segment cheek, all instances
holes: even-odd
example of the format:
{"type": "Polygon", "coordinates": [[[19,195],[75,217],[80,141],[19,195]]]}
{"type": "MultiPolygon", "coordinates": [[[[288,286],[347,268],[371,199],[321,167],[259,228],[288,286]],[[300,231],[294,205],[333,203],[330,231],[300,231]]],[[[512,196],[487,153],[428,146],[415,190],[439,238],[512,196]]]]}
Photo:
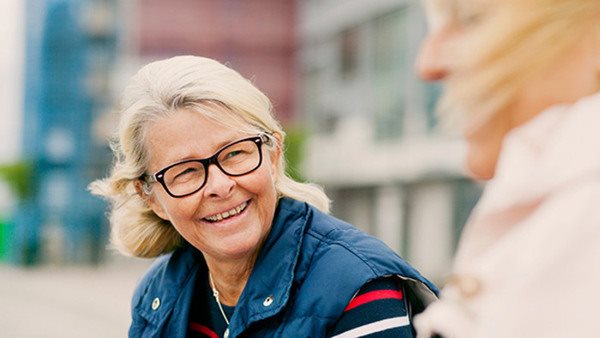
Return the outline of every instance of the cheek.
{"type": "Polygon", "coordinates": [[[162,201],[162,207],[165,212],[167,218],[176,228],[185,221],[193,218],[198,205],[198,198],[195,194],[190,196],[176,199],[172,198],[162,201]]]}
{"type": "Polygon", "coordinates": [[[262,221],[268,221],[268,218],[272,217],[275,208],[277,196],[275,185],[274,175],[271,175],[271,165],[263,167],[262,166],[260,171],[257,171],[255,175],[243,184],[240,184],[240,187],[255,195],[257,200],[257,207],[262,221]]]}
{"type": "Polygon", "coordinates": [[[271,174],[271,167],[269,166],[257,173],[247,185],[249,191],[257,195],[261,199],[272,199],[276,195],[275,188],[275,184],[274,175],[271,174]]]}

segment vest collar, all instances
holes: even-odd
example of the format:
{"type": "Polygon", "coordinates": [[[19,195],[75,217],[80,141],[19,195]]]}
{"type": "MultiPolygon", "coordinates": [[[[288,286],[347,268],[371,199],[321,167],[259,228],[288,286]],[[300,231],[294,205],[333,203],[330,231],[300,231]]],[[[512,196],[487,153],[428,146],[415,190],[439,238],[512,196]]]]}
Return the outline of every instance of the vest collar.
{"type": "Polygon", "coordinates": [[[299,257],[302,244],[303,236],[308,219],[308,206],[304,203],[285,197],[279,200],[271,230],[263,245],[247,284],[238,302],[235,313],[230,322],[230,328],[232,336],[237,336],[254,322],[270,317],[280,312],[289,300],[291,287],[294,280],[294,273],[299,257]]]}

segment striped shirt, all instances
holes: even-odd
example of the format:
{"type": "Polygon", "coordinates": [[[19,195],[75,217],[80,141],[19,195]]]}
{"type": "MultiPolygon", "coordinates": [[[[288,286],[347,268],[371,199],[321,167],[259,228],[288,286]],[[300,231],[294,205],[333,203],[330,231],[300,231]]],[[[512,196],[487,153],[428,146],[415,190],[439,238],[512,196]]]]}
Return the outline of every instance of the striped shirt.
{"type": "Polygon", "coordinates": [[[360,290],[346,307],[342,316],[336,324],[331,333],[334,338],[357,337],[364,337],[364,336],[381,338],[386,337],[390,337],[411,338],[415,336],[413,330],[409,317],[405,298],[400,280],[395,277],[388,277],[375,280],[368,283],[360,290]]]}
{"type": "MultiPolygon", "coordinates": [[[[349,337],[361,337],[366,336],[374,338],[396,337],[403,338],[411,338],[415,336],[408,316],[406,302],[400,280],[395,277],[376,279],[364,285],[345,308],[342,315],[336,324],[326,336],[338,338],[349,337]]],[[[206,278],[199,278],[196,290],[204,290],[195,295],[190,312],[190,321],[187,338],[215,338],[222,337],[226,328],[226,324],[211,292],[206,278]],[[208,307],[208,311],[201,311],[208,307]]],[[[222,306],[228,318],[232,317],[235,307],[222,306]]]]}

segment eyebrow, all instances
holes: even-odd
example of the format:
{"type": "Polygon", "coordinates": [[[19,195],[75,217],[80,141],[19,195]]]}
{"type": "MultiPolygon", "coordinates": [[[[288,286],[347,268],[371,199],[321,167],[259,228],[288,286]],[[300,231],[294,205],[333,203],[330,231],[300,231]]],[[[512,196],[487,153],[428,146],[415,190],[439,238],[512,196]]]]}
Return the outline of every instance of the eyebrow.
{"type": "Polygon", "coordinates": [[[224,147],[234,142],[247,137],[251,137],[250,133],[249,135],[245,136],[236,135],[228,138],[224,141],[217,143],[216,146],[208,156],[201,157],[195,156],[175,156],[176,159],[168,161],[167,164],[158,169],[157,171],[161,170],[166,167],[179,162],[196,159],[202,159],[207,158],[213,155],[224,147]]]}

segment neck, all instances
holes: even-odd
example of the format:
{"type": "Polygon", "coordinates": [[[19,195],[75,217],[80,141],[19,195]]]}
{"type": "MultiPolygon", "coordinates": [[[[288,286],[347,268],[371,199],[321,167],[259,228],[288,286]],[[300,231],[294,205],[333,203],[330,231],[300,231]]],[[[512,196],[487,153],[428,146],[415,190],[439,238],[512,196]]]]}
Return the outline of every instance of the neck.
{"type": "Polygon", "coordinates": [[[230,306],[235,306],[248,280],[254,265],[255,259],[247,260],[240,262],[221,262],[213,260],[205,256],[209,271],[214,284],[210,286],[216,288],[219,293],[220,302],[225,305],[230,306]]]}

